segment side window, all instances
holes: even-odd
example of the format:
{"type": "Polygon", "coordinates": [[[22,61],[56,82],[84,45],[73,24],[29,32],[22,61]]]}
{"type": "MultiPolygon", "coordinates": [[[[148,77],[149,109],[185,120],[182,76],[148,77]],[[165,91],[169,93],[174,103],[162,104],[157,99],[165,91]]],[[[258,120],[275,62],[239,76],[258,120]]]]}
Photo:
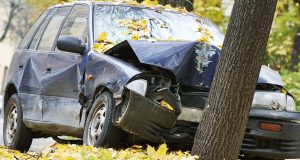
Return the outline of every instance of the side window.
{"type": "Polygon", "coordinates": [[[87,42],[88,28],[88,27],[89,7],[85,5],[75,5],[71,12],[70,13],[63,27],[62,31],[60,35],[63,35],[74,36],[82,38],[83,42],[85,43],[87,42]]]}
{"type": "Polygon", "coordinates": [[[55,9],[51,10],[50,12],[43,22],[40,26],[34,37],[31,42],[30,47],[29,45],[29,49],[36,49],[38,43],[42,35],[43,34],[45,29],[47,25],[51,19],[51,18],[55,12],[55,9]]]}
{"type": "Polygon", "coordinates": [[[37,29],[40,25],[47,15],[48,11],[45,11],[35,22],[31,27],[23,38],[21,42],[19,43],[18,48],[18,49],[22,49],[27,48],[31,40],[37,29]]]}
{"type": "Polygon", "coordinates": [[[64,20],[68,13],[69,13],[70,7],[65,7],[61,8],[58,8],[54,15],[51,19],[48,25],[45,30],[41,39],[39,45],[37,49],[39,50],[43,50],[50,51],[52,48],[54,42],[56,38],[57,34],[59,31],[61,24],[64,20]]]}

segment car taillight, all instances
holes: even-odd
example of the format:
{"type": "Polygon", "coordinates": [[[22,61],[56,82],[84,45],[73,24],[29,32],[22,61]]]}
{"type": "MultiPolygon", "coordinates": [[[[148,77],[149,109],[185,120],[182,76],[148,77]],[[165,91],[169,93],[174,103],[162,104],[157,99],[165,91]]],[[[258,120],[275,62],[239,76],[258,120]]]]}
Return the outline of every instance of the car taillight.
{"type": "Polygon", "coordinates": [[[260,129],[268,131],[277,132],[281,132],[282,130],[282,126],[279,124],[270,123],[266,122],[260,122],[259,126],[260,128],[260,129]]]}

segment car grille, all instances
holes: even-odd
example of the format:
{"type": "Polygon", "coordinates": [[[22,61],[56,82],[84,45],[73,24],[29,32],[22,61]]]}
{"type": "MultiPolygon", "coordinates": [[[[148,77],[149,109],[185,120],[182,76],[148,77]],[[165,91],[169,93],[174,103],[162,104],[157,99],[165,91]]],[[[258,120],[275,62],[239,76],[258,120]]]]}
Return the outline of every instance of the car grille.
{"type": "Polygon", "coordinates": [[[257,136],[250,133],[250,129],[248,128],[247,128],[242,145],[242,149],[274,149],[282,152],[286,152],[293,151],[297,150],[297,146],[299,146],[299,142],[298,141],[288,140],[282,140],[266,138],[257,136]]]}

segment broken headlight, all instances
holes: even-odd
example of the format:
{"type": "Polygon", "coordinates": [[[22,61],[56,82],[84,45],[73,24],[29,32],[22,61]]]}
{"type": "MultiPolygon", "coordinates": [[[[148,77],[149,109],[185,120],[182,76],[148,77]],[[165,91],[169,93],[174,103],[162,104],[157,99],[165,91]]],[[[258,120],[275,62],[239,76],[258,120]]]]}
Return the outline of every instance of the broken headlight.
{"type": "Polygon", "coordinates": [[[137,79],[139,80],[135,80],[131,82],[126,85],[126,88],[135,92],[144,96],[146,95],[147,87],[147,81],[143,79],[137,79]]]}
{"type": "Polygon", "coordinates": [[[288,92],[284,87],[268,84],[259,84],[258,83],[256,92],[255,92],[252,104],[252,107],[257,108],[261,108],[274,110],[283,111],[290,111],[292,112],[296,110],[295,107],[295,101],[294,99],[288,92]]]}

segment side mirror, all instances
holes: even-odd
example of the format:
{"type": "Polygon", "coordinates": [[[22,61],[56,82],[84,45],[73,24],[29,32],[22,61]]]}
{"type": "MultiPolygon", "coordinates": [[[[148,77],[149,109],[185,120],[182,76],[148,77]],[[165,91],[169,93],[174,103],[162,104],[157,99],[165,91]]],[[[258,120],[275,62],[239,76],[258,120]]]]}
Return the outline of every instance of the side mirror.
{"type": "Polygon", "coordinates": [[[57,48],[62,51],[77,53],[83,55],[86,48],[86,46],[83,42],[81,38],[72,36],[60,36],[58,39],[57,44],[57,48]]]}

